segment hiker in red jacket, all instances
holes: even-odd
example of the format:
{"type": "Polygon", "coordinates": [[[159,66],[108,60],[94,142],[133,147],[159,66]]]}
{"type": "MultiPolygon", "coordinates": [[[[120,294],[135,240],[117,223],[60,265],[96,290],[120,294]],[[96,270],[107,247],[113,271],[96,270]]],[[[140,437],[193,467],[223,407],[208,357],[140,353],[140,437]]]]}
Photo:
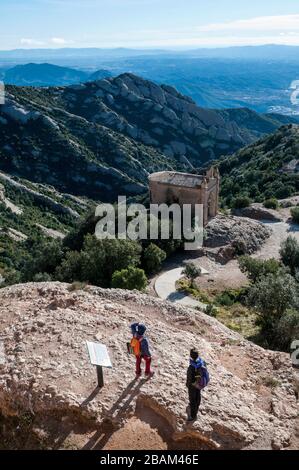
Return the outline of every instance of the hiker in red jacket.
{"type": "Polygon", "coordinates": [[[151,354],[149,350],[149,346],[147,338],[144,335],[146,328],[143,324],[137,323],[131,324],[131,329],[133,336],[130,345],[131,349],[134,354],[136,358],[136,377],[140,377],[141,373],[141,366],[142,358],[145,362],[145,376],[152,376],[153,374],[151,371],[151,354]]]}

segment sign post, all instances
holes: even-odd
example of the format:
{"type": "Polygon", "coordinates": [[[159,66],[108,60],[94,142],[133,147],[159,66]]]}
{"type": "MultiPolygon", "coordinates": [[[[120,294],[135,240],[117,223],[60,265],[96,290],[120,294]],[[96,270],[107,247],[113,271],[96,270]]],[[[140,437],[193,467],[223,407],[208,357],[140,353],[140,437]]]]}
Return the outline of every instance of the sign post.
{"type": "Polygon", "coordinates": [[[104,384],[103,367],[112,368],[112,364],[109,355],[108,351],[106,346],[102,344],[86,341],[88,351],[91,364],[96,366],[98,387],[103,389],[104,384]]]}

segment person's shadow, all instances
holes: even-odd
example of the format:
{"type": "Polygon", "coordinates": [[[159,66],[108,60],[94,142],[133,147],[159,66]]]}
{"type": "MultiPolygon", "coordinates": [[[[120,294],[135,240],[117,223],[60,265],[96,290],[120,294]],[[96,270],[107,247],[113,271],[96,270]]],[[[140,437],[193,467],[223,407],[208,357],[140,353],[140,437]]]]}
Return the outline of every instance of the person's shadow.
{"type": "MultiPolygon", "coordinates": [[[[113,422],[119,421],[126,416],[127,410],[130,404],[139,393],[142,387],[150,378],[146,378],[139,380],[136,378],[128,384],[111,408],[106,414],[106,418],[100,430],[96,431],[92,437],[84,446],[81,450],[101,450],[105,445],[118,427],[113,422]]],[[[95,389],[92,393],[80,406],[85,406],[99,393],[100,389],[95,389]]]]}

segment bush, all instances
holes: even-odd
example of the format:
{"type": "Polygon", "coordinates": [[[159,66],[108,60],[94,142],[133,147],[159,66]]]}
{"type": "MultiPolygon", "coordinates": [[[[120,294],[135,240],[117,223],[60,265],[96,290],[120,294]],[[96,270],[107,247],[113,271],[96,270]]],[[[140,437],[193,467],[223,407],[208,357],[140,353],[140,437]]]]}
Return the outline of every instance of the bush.
{"type": "Polygon", "coordinates": [[[191,262],[186,264],[184,269],[183,271],[183,275],[185,275],[191,282],[191,286],[192,286],[195,279],[201,275],[201,268],[196,266],[194,263],[191,262]]]}
{"type": "Polygon", "coordinates": [[[56,271],[58,279],[68,282],[80,281],[103,287],[110,287],[112,276],[115,271],[125,269],[129,266],[137,266],[140,262],[141,246],[136,242],[128,240],[109,239],[101,240],[96,239],[95,236],[87,235],[84,241],[83,248],[80,252],[74,251],[68,252],[64,260],[56,271]]]}
{"type": "Polygon", "coordinates": [[[83,256],[80,252],[74,251],[69,251],[59,267],[56,270],[56,277],[58,280],[71,283],[75,281],[84,281],[83,266],[84,262],[83,261],[83,256]]]}
{"type": "Polygon", "coordinates": [[[239,266],[241,271],[246,274],[251,281],[255,283],[262,277],[268,274],[277,274],[281,267],[280,263],[276,259],[263,260],[255,259],[249,256],[243,256],[239,258],[239,266]]]}
{"type": "Polygon", "coordinates": [[[147,284],[147,278],[144,271],[141,269],[130,266],[126,269],[120,270],[122,271],[117,271],[113,274],[112,279],[112,284],[111,284],[113,288],[117,288],[131,290],[138,289],[136,290],[142,291],[146,288],[147,284]]]}
{"type": "Polygon", "coordinates": [[[228,307],[232,306],[235,302],[233,298],[226,292],[224,292],[216,297],[216,302],[222,306],[226,306],[228,307]]]}
{"type": "Polygon", "coordinates": [[[224,291],[218,294],[215,299],[216,303],[217,303],[222,306],[231,306],[235,304],[236,303],[245,301],[246,294],[248,289],[246,288],[241,288],[239,289],[227,289],[224,291]]]}
{"type": "Polygon", "coordinates": [[[25,262],[22,270],[23,274],[23,279],[25,282],[33,280],[35,275],[42,273],[54,274],[57,265],[59,265],[63,257],[63,253],[62,246],[60,241],[54,240],[48,241],[40,240],[40,243],[36,243],[32,249],[30,258],[25,262]]]}
{"type": "Polygon", "coordinates": [[[248,304],[254,308],[258,314],[258,323],[261,327],[261,333],[263,337],[268,343],[270,347],[274,347],[277,343],[277,339],[279,328],[283,315],[290,309],[296,309],[298,305],[298,285],[292,276],[282,271],[275,275],[271,274],[264,276],[253,285],[249,290],[247,300],[248,304]]]}
{"type": "Polygon", "coordinates": [[[278,200],[275,198],[272,198],[265,200],[263,204],[265,208],[270,209],[272,209],[277,210],[279,206],[278,200]]]}
{"type": "Polygon", "coordinates": [[[207,315],[215,318],[217,315],[217,308],[212,304],[208,304],[205,309],[205,312],[207,315]]]}
{"type": "Polygon", "coordinates": [[[291,273],[295,276],[297,269],[298,271],[299,265],[299,243],[294,237],[290,236],[281,244],[280,254],[281,258],[283,264],[290,269],[291,273]]]}
{"type": "Polygon", "coordinates": [[[166,255],[165,251],[161,249],[156,245],[152,243],[144,250],[144,252],[143,259],[145,268],[147,272],[152,273],[156,272],[160,269],[162,262],[166,259],[166,255]]]}
{"type": "Polygon", "coordinates": [[[292,219],[294,223],[299,224],[299,207],[296,207],[291,209],[291,213],[292,219]]]}
{"type": "Polygon", "coordinates": [[[276,332],[276,346],[285,351],[289,351],[291,343],[299,338],[299,314],[298,310],[293,309],[285,311],[287,312],[282,316],[277,325],[276,332]]]}
{"type": "Polygon", "coordinates": [[[251,200],[248,196],[239,196],[235,198],[233,202],[233,208],[236,209],[241,209],[249,207],[252,201],[251,200]]]}
{"type": "Polygon", "coordinates": [[[75,281],[68,287],[68,291],[71,292],[79,291],[81,290],[85,290],[88,284],[76,281],[75,281]]]}
{"type": "Polygon", "coordinates": [[[50,275],[47,273],[37,273],[33,278],[33,282],[50,282],[52,279],[51,275],[50,275]]]}

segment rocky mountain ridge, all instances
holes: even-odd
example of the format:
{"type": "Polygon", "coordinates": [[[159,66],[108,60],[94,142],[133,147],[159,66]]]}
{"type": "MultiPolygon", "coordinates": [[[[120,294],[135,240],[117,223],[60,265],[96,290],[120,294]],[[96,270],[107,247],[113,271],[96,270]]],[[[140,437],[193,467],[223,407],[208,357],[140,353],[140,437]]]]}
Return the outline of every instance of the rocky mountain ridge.
{"type": "Polygon", "coordinates": [[[280,120],[251,113],[247,120],[244,109],[237,125],[231,113],[200,108],[189,98],[182,95],[173,88],[165,85],[160,86],[130,74],[124,74],[118,77],[68,87],[36,88],[7,87],[5,104],[0,107],[0,170],[10,174],[53,186],[59,191],[106,201],[114,201],[117,194],[137,195],[146,192],[148,174],[163,169],[175,169],[183,171],[192,171],[206,162],[223,154],[231,153],[256,140],[259,136],[274,130],[280,125],[280,120]]]}

